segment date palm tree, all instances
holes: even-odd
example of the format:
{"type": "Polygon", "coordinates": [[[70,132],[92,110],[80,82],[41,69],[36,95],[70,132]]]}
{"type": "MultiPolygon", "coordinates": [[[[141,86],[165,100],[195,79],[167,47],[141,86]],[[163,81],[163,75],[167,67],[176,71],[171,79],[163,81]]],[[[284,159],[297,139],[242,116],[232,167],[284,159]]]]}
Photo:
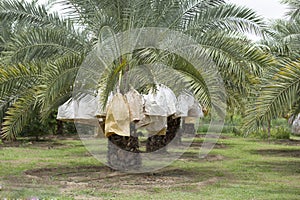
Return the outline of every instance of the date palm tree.
{"type": "MultiPolygon", "coordinates": [[[[32,112],[38,110],[41,114],[41,119],[47,119],[50,113],[70,97],[74,81],[79,68],[84,59],[97,43],[101,41],[102,29],[107,26],[116,33],[118,33],[135,28],[150,27],[161,27],[182,32],[197,41],[205,53],[217,64],[218,72],[222,78],[229,97],[227,101],[232,108],[242,104],[241,100],[246,99],[251,89],[250,85],[256,82],[266,68],[273,63],[272,57],[244,36],[245,33],[252,33],[264,37],[266,33],[266,26],[262,18],[250,9],[227,3],[223,0],[153,0],[149,1],[135,0],[58,0],[53,2],[63,7],[64,16],[49,11],[45,5],[37,5],[33,3],[20,2],[16,0],[5,0],[0,3],[0,21],[6,23],[13,24],[10,40],[4,44],[1,56],[0,95],[1,110],[5,113],[3,125],[3,138],[14,139],[25,125],[29,123],[32,112]],[[15,31],[14,26],[17,25],[21,31],[15,31]]],[[[190,78],[189,88],[193,90],[198,101],[207,108],[212,107],[208,90],[201,73],[194,66],[178,56],[167,54],[162,61],[184,77],[190,78]]],[[[116,62],[108,69],[106,77],[100,86],[104,88],[103,98],[107,99],[108,95],[120,80],[117,72],[124,71],[129,67],[134,68],[134,63],[145,64],[154,62],[166,52],[155,53],[155,49],[142,49],[131,56],[134,62],[129,60],[128,63],[116,62]]]]}
{"type": "Polygon", "coordinates": [[[281,116],[284,116],[288,113],[298,114],[300,111],[299,93],[300,89],[300,61],[299,63],[300,47],[300,17],[299,13],[300,7],[299,1],[287,0],[282,1],[287,4],[290,9],[287,13],[287,20],[277,20],[270,25],[273,33],[269,39],[263,41],[262,43],[265,47],[265,51],[272,53],[276,58],[276,64],[268,70],[266,70],[261,83],[258,87],[259,91],[254,100],[255,104],[249,104],[246,113],[244,128],[247,132],[249,132],[265,124],[270,124],[271,120],[281,116]]]}

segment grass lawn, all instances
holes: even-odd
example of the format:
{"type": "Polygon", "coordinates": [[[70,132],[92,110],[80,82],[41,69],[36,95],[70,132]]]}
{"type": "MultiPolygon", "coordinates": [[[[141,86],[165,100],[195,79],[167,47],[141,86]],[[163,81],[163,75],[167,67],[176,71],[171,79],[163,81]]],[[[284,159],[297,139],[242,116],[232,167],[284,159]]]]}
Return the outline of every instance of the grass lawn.
{"type": "Polygon", "coordinates": [[[55,140],[40,142],[30,142],[26,141],[8,146],[0,143],[0,184],[3,188],[0,192],[0,199],[13,198],[25,199],[35,197],[42,199],[151,199],[231,199],[245,200],[272,199],[300,199],[300,141],[292,140],[274,141],[270,144],[261,140],[240,138],[227,135],[219,140],[218,144],[206,159],[199,159],[198,156],[200,139],[195,140],[188,152],[170,166],[154,173],[140,174],[128,174],[112,171],[100,163],[90,155],[82,144],[80,140],[72,139],[55,140]]]}

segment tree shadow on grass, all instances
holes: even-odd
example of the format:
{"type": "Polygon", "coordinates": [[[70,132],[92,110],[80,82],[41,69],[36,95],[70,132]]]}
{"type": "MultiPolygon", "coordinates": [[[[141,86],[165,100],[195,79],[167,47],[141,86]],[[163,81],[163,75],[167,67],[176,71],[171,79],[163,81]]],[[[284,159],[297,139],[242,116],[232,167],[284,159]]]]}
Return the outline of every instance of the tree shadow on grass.
{"type": "Polygon", "coordinates": [[[291,157],[300,158],[300,149],[265,149],[261,150],[256,150],[250,151],[250,153],[255,154],[257,154],[265,156],[269,156],[284,157],[291,157]]]}
{"type": "Polygon", "coordinates": [[[300,192],[299,188],[297,187],[291,187],[288,186],[284,187],[277,187],[273,189],[258,189],[257,192],[261,194],[268,194],[268,199],[273,200],[271,199],[275,200],[279,199],[284,200],[284,199],[289,200],[299,200],[300,192]]]}
{"type": "Polygon", "coordinates": [[[192,161],[197,162],[209,162],[222,161],[226,159],[227,159],[227,158],[221,155],[217,154],[209,154],[204,158],[200,158],[199,156],[199,152],[185,152],[180,158],[179,160],[182,160],[188,162],[192,161]]]}
{"type": "Polygon", "coordinates": [[[253,163],[251,163],[245,164],[245,167],[250,168],[254,168],[258,171],[264,173],[275,172],[279,173],[283,175],[296,175],[300,176],[300,160],[298,161],[288,161],[284,160],[286,161],[257,161],[253,163]]]}

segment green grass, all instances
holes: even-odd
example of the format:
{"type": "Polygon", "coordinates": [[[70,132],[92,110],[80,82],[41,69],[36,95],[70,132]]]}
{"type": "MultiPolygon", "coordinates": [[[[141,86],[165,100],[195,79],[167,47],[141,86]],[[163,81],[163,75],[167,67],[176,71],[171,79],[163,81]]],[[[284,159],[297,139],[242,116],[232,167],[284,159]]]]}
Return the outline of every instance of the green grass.
{"type": "MultiPolygon", "coordinates": [[[[101,172],[101,167],[98,172],[83,167],[102,166],[97,160],[90,156],[80,141],[76,140],[61,140],[44,142],[36,144],[25,142],[18,147],[0,147],[0,185],[4,186],[0,194],[0,198],[18,198],[25,199],[31,197],[37,197],[47,199],[53,198],[62,199],[126,199],[130,200],[139,199],[213,199],[239,199],[266,199],[300,199],[300,141],[296,142],[274,140],[269,144],[263,141],[252,138],[248,139],[229,136],[228,138],[219,140],[219,144],[222,144],[223,148],[216,148],[212,151],[207,159],[198,159],[199,147],[192,147],[181,158],[168,167],[152,174],[123,174],[119,175],[106,169],[101,172]],[[47,170],[42,171],[39,177],[28,176],[25,171],[47,168],[47,170]],[[80,168],[84,170],[75,171],[80,168]],[[212,159],[216,157],[221,159],[212,159]]],[[[202,140],[197,138],[198,143],[202,140]]]]}

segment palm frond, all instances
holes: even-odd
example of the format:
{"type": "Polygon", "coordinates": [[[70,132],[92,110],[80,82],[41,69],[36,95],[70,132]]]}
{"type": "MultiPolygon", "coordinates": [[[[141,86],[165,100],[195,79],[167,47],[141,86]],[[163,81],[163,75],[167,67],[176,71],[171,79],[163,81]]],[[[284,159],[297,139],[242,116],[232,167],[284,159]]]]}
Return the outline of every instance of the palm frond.
{"type": "Polygon", "coordinates": [[[53,109],[59,106],[57,102],[63,103],[68,97],[72,96],[72,91],[76,76],[79,69],[83,61],[84,55],[71,54],[60,58],[54,61],[49,63],[47,67],[43,71],[43,75],[41,78],[41,84],[39,85],[38,98],[40,102],[41,106],[42,118],[43,119],[47,118],[53,109]]]}
{"type": "Polygon", "coordinates": [[[279,20],[275,21],[271,26],[271,29],[272,27],[274,33],[272,38],[268,40],[266,40],[266,42],[274,52],[280,55],[285,55],[299,57],[300,39],[300,19],[296,20],[290,21],[279,20]]]}
{"type": "Polygon", "coordinates": [[[0,99],[2,99],[6,97],[17,97],[19,93],[21,93],[34,85],[37,85],[41,83],[39,79],[41,75],[41,66],[37,64],[31,63],[29,63],[25,65],[21,64],[13,65],[6,67],[0,68],[0,99]]]}
{"type": "Polygon", "coordinates": [[[122,18],[122,10],[128,2],[126,1],[113,0],[115,1],[104,0],[100,1],[96,0],[58,0],[55,2],[59,5],[62,5],[66,13],[73,21],[78,22],[82,25],[85,26],[97,36],[101,29],[105,26],[109,26],[113,28],[117,32],[121,30],[120,26],[122,18]]]}
{"type": "Polygon", "coordinates": [[[173,21],[168,27],[168,28],[172,28],[176,27],[180,29],[184,29],[188,23],[188,22],[192,20],[200,13],[205,12],[206,9],[210,9],[209,8],[218,6],[223,4],[226,2],[223,0],[192,0],[194,1],[188,0],[183,0],[185,1],[180,1],[180,8],[177,13],[178,13],[173,20],[173,21]]]}
{"type": "Polygon", "coordinates": [[[248,88],[252,81],[254,76],[261,76],[264,70],[274,63],[274,58],[269,54],[265,52],[258,46],[256,46],[247,40],[233,37],[225,33],[218,33],[211,32],[203,36],[205,37],[200,37],[198,41],[203,48],[203,50],[215,63],[219,70],[219,71],[223,78],[225,84],[229,83],[235,87],[239,87],[241,92],[244,88],[248,88]]]}
{"type": "Polygon", "coordinates": [[[187,32],[191,32],[197,31],[201,33],[204,33],[208,31],[215,30],[231,32],[242,33],[252,33],[261,36],[266,36],[266,25],[262,17],[257,15],[254,11],[248,8],[238,6],[231,4],[221,4],[221,5],[208,8],[203,11],[196,14],[193,20],[189,20],[186,27],[187,32]]]}
{"type": "Polygon", "coordinates": [[[45,5],[37,5],[36,3],[16,0],[6,0],[0,2],[0,21],[17,22],[25,27],[29,24],[30,24],[36,27],[45,26],[43,27],[48,26],[58,28],[65,28],[67,22],[63,20],[55,13],[49,13],[45,5]]]}
{"type": "Polygon", "coordinates": [[[67,33],[63,31],[53,29],[41,28],[34,28],[36,29],[27,30],[31,32],[25,32],[21,34],[16,34],[11,40],[11,42],[7,43],[5,47],[5,51],[3,52],[4,58],[8,63],[20,62],[26,62],[34,60],[48,59],[52,59],[58,56],[71,53],[80,53],[88,50],[83,48],[87,46],[84,46],[78,39],[73,37],[67,33]]]}
{"type": "Polygon", "coordinates": [[[253,105],[249,104],[246,112],[246,116],[245,120],[244,129],[248,132],[255,128],[259,125],[263,123],[273,119],[279,116],[282,116],[287,113],[293,110],[294,104],[296,104],[298,99],[300,88],[300,66],[299,62],[285,62],[281,63],[281,68],[271,77],[267,78],[261,86],[261,90],[253,105]]]}
{"type": "Polygon", "coordinates": [[[33,88],[28,90],[20,97],[14,102],[13,106],[9,108],[5,114],[2,131],[2,137],[9,140],[14,140],[16,137],[28,123],[30,120],[34,111],[36,103],[35,92],[37,91],[33,88]]]}
{"type": "Polygon", "coordinates": [[[289,6],[289,10],[286,14],[286,16],[290,17],[292,19],[290,20],[299,19],[300,17],[300,2],[297,0],[281,0],[281,2],[288,5],[289,6]]]}

